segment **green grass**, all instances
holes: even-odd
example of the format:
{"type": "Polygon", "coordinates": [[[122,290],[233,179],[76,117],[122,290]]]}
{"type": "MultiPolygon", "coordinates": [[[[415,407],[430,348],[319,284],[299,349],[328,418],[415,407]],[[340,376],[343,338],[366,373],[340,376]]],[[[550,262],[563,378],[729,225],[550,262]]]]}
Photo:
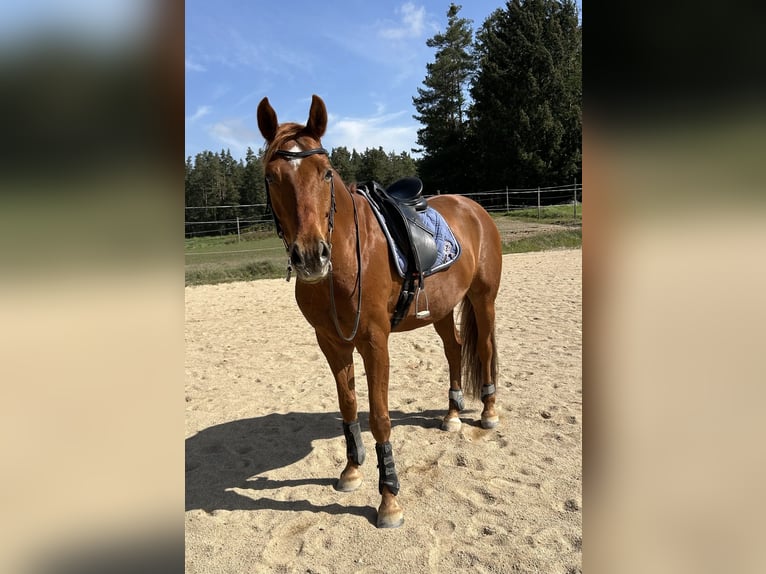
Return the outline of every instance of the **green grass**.
{"type": "Polygon", "coordinates": [[[185,240],[185,285],[211,284],[235,281],[247,281],[256,279],[284,277],[286,266],[286,256],[283,242],[273,233],[242,234],[242,241],[237,241],[237,236],[203,237],[185,240]]]}
{"type": "Polygon", "coordinates": [[[536,207],[510,211],[502,216],[522,221],[526,221],[555,224],[571,224],[574,222],[582,222],[582,204],[578,203],[576,207],[576,217],[573,217],[575,211],[571,205],[562,205],[544,206],[540,208],[540,216],[538,219],[538,210],[536,207]]]}
{"type": "MultiPolygon", "coordinates": [[[[243,233],[240,242],[235,235],[200,237],[185,240],[185,285],[213,284],[236,281],[248,281],[266,278],[284,278],[287,258],[282,241],[272,232],[243,233]]],[[[572,206],[550,206],[542,209],[543,219],[537,220],[537,208],[496,216],[498,220],[509,219],[550,224],[563,223],[561,230],[552,231],[547,229],[537,234],[512,241],[503,244],[503,253],[516,253],[564,248],[579,248],[582,243],[581,227],[571,225],[581,223],[581,206],[578,205],[578,221],[572,221],[572,206]]]]}
{"type": "Polygon", "coordinates": [[[575,229],[563,229],[560,231],[548,232],[526,237],[515,241],[508,242],[503,244],[503,254],[518,253],[559,249],[581,248],[582,244],[582,231],[580,227],[575,229]]]}
{"type": "Polygon", "coordinates": [[[185,282],[187,286],[192,285],[213,284],[237,281],[248,281],[267,278],[277,278],[285,276],[285,268],[268,261],[256,261],[237,265],[222,266],[213,264],[186,269],[185,282]]]}

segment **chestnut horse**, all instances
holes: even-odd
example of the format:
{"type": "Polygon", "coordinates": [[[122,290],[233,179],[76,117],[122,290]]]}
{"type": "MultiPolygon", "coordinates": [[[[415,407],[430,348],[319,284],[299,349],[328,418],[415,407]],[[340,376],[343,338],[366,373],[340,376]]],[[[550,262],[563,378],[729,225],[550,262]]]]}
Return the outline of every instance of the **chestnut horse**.
{"type": "Polygon", "coordinates": [[[347,463],[335,487],[344,493],[359,488],[362,478],[360,467],[366,456],[357,415],[353,355],[356,348],[363,360],[369,393],[369,426],[376,442],[381,500],[377,518],[377,527],[399,527],[403,521],[403,511],[397,500],[399,487],[390,440],[391,428],[388,404],[389,372],[388,338],[391,332],[408,331],[431,323],[442,340],[449,368],[448,410],[441,427],[454,432],[460,428],[459,412],[463,407],[462,383],[470,395],[483,402],[481,426],[492,429],[499,423],[495,408],[495,385],[497,378],[494,305],[500,282],[502,259],[500,235],[492,219],[480,205],[460,195],[440,195],[427,200],[445,219],[463,248],[459,258],[448,268],[431,275],[426,282],[429,317],[416,316],[414,303],[404,318],[392,330],[391,319],[403,281],[395,269],[385,236],[367,200],[353,187],[349,190],[330,163],[327,151],[320,145],[328,120],[324,101],[314,94],[307,124],[278,123],[276,114],[266,97],[258,105],[258,126],[268,145],[263,159],[267,190],[278,233],[283,239],[289,255],[288,275],[293,268],[297,277],[295,293],[298,306],[313,329],[335,379],[347,448],[347,463]],[[456,329],[453,310],[460,302],[460,334],[456,329]]]}

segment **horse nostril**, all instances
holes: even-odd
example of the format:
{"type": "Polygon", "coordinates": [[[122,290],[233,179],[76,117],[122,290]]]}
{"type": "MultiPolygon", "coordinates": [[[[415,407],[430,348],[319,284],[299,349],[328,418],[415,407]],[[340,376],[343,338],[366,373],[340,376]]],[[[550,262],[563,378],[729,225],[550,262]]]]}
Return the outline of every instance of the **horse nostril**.
{"type": "Polygon", "coordinates": [[[330,259],[331,253],[331,249],[328,243],[324,241],[320,241],[320,259],[324,262],[330,259]]]}
{"type": "Polygon", "coordinates": [[[290,251],[290,260],[293,265],[297,267],[302,265],[303,261],[300,251],[297,244],[293,244],[293,245],[290,251]]]}

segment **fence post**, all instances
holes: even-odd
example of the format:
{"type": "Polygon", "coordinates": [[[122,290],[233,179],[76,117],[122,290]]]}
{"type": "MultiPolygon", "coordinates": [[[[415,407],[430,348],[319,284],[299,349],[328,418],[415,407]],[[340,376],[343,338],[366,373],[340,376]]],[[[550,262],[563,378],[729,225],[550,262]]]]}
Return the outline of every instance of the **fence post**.
{"type": "Polygon", "coordinates": [[[541,219],[541,203],[540,188],[538,185],[537,194],[537,202],[538,220],[541,219]]]}
{"type": "Polygon", "coordinates": [[[506,184],[505,188],[506,196],[506,215],[509,211],[509,198],[508,187],[506,184]]]}
{"type": "Polygon", "coordinates": [[[240,227],[239,218],[237,215],[236,218],[237,230],[238,242],[240,242],[240,227]]]}
{"type": "Polygon", "coordinates": [[[577,190],[577,183],[576,178],[574,178],[574,182],[573,201],[573,219],[576,220],[577,190]]]}

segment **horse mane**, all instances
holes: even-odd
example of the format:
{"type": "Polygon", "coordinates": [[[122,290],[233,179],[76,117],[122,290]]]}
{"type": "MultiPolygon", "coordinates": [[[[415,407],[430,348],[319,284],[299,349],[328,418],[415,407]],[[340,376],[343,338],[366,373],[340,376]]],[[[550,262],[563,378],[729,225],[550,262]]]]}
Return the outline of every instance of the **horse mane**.
{"type": "Polygon", "coordinates": [[[281,148],[287,142],[293,140],[298,141],[301,137],[306,136],[306,126],[292,122],[289,122],[279,125],[275,137],[268,145],[263,158],[264,166],[271,160],[275,152],[281,148]]]}

